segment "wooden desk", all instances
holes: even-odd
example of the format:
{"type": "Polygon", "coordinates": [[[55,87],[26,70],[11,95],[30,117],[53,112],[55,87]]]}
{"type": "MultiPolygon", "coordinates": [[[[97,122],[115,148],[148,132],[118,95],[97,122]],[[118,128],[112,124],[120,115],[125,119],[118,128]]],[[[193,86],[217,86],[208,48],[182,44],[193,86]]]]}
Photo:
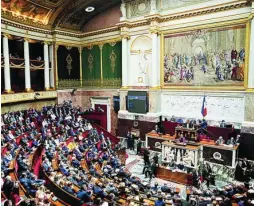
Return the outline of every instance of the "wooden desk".
{"type": "Polygon", "coordinates": [[[179,138],[182,132],[183,134],[183,135],[187,140],[191,140],[193,141],[197,140],[197,132],[196,132],[197,130],[193,128],[187,128],[180,126],[178,127],[176,127],[175,130],[175,134],[176,138],[179,138]]]}
{"type": "Polygon", "coordinates": [[[158,152],[162,152],[162,142],[166,141],[167,140],[174,140],[175,138],[175,136],[170,136],[169,134],[163,135],[162,134],[160,135],[154,132],[149,132],[151,133],[146,134],[146,148],[150,147],[150,150],[158,152]]]}
{"type": "Polygon", "coordinates": [[[156,171],[156,177],[159,178],[169,181],[176,182],[174,183],[182,184],[186,185],[187,181],[187,173],[177,172],[173,172],[170,170],[162,167],[158,167],[156,171]]]}
{"type": "Polygon", "coordinates": [[[232,147],[224,145],[216,145],[214,141],[201,141],[198,143],[202,145],[203,156],[204,160],[210,162],[227,166],[235,168],[236,166],[236,158],[239,146],[232,147]]]}

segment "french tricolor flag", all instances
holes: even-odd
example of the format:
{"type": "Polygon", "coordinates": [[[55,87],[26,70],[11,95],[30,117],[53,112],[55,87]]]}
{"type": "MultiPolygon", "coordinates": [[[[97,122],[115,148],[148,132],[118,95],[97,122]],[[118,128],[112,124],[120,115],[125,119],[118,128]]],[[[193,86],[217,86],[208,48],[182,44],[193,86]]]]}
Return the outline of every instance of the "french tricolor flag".
{"type": "Polygon", "coordinates": [[[203,102],[201,112],[201,113],[203,116],[204,118],[207,114],[207,105],[206,98],[204,95],[203,102]]]}

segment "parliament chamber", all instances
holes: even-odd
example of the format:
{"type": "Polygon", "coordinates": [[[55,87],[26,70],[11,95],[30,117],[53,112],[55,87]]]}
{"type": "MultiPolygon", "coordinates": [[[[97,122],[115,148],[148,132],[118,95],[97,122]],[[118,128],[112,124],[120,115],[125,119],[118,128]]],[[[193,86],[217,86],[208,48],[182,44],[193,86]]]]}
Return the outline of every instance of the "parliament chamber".
{"type": "Polygon", "coordinates": [[[7,206],[187,206],[247,206],[254,205],[254,0],[93,0],[1,0],[1,205],[7,206]]]}

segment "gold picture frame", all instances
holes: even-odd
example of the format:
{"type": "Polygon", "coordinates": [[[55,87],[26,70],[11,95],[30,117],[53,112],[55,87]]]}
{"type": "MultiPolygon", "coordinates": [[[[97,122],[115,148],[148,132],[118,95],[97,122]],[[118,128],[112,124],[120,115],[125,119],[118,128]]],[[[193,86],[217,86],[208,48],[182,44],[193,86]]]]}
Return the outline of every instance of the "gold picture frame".
{"type": "Polygon", "coordinates": [[[249,49],[250,41],[250,19],[248,18],[243,18],[245,19],[236,20],[229,22],[224,22],[208,24],[197,26],[180,28],[178,29],[170,29],[166,30],[166,29],[161,31],[160,42],[160,83],[161,89],[168,90],[168,89],[177,90],[216,90],[239,91],[243,91],[247,90],[248,84],[248,75],[249,53],[250,47],[249,49]],[[165,52],[164,48],[165,44],[165,35],[182,34],[198,30],[209,29],[219,29],[227,27],[229,28],[232,27],[236,27],[238,26],[245,26],[245,57],[244,74],[244,78],[243,85],[239,86],[223,84],[221,85],[204,85],[200,86],[192,85],[173,85],[165,84],[164,79],[164,56],[165,52]]]}

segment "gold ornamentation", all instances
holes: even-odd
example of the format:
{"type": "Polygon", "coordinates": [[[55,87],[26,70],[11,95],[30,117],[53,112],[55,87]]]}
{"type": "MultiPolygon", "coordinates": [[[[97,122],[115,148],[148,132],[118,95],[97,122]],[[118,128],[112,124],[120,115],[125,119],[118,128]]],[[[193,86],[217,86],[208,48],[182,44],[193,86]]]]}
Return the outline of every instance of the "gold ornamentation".
{"type": "MultiPolygon", "coordinates": [[[[25,88],[25,91],[28,92],[32,92],[34,91],[30,88],[25,88]]],[[[25,95],[25,97],[26,97],[26,96],[25,95]]]]}
{"type": "Polygon", "coordinates": [[[97,41],[88,43],[83,45],[85,47],[86,47],[91,50],[92,47],[98,45],[103,45],[107,43],[118,42],[119,42],[123,39],[120,37],[118,37],[113,39],[107,40],[97,41]]]}
{"type": "Polygon", "coordinates": [[[70,46],[66,46],[66,48],[67,50],[71,50],[73,48],[70,46]]]}
{"type": "Polygon", "coordinates": [[[88,88],[88,87],[95,88],[119,88],[121,87],[122,79],[120,78],[104,78],[103,81],[100,79],[95,79],[83,80],[83,87],[88,88]]]}
{"type": "Polygon", "coordinates": [[[143,83],[143,77],[138,77],[138,81],[139,83],[143,83]]]}
{"type": "Polygon", "coordinates": [[[4,93],[9,94],[13,94],[15,92],[10,89],[6,89],[8,90],[4,90],[4,93]]]}
{"type": "MultiPolygon", "coordinates": [[[[31,88],[27,88],[27,92],[26,93],[22,93],[6,94],[1,95],[1,102],[2,104],[25,101],[29,101],[34,100],[34,98],[35,92],[34,92],[32,92],[31,88]]],[[[36,92],[40,94],[40,96],[38,96],[38,99],[45,99],[56,98],[57,96],[57,92],[55,91],[47,91],[49,92],[43,91],[45,92],[36,92]]],[[[11,91],[10,89],[9,93],[11,91]]],[[[13,93],[12,91],[11,93],[13,93]]]]}
{"type": "Polygon", "coordinates": [[[66,58],[67,65],[67,69],[70,77],[71,74],[72,66],[73,65],[71,65],[73,60],[72,59],[71,55],[69,53],[68,56],[66,58]]]}
{"type": "Polygon", "coordinates": [[[58,86],[59,89],[75,88],[79,88],[81,85],[80,80],[78,79],[59,79],[58,86]]]}
{"type": "Polygon", "coordinates": [[[114,50],[113,49],[110,55],[110,59],[111,63],[110,62],[111,69],[113,73],[115,72],[116,64],[116,59],[117,57],[115,53],[114,54],[114,50]]]}
{"type": "Polygon", "coordinates": [[[88,57],[88,67],[91,74],[92,72],[92,71],[94,67],[93,63],[94,59],[91,53],[90,53],[88,57]]]}
{"type": "Polygon", "coordinates": [[[20,64],[14,64],[13,61],[10,61],[10,65],[11,67],[24,68],[25,62],[23,62],[20,64]]]}
{"type": "Polygon", "coordinates": [[[109,42],[110,46],[112,46],[112,47],[116,45],[116,42],[114,40],[113,42],[109,42]]]}

